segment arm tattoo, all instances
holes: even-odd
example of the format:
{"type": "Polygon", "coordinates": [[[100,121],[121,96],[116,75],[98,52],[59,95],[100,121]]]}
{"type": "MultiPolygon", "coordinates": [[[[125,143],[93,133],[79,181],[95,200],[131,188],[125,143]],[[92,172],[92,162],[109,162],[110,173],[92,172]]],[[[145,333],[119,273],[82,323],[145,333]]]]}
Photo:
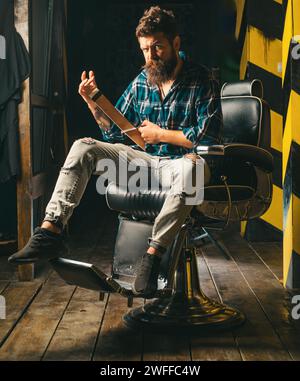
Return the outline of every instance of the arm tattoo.
{"type": "Polygon", "coordinates": [[[96,107],[91,107],[91,111],[98,125],[105,130],[109,130],[110,126],[110,121],[109,119],[97,105],[94,106],[96,107]]]}

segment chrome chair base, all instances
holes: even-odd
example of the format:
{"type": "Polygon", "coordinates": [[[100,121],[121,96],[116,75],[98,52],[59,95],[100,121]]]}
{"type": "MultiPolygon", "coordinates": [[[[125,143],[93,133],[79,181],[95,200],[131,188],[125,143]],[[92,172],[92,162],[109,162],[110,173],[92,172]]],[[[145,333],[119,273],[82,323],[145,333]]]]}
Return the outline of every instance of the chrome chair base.
{"type": "Polygon", "coordinates": [[[148,303],[141,307],[132,310],[123,317],[123,321],[128,328],[141,329],[160,331],[172,330],[174,331],[182,329],[186,330],[195,329],[200,333],[210,332],[215,330],[230,329],[241,325],[245,320],[245,315],[236,309],[212,300],[203,294],[199,297],[188,299],[182,294],[176,294],[168,298],[164,298],[156,299],[148,303]]]}
{"type": "Polygon", "coordinates": [[[237,309],[209,298],[204,294],[200,287],[195,248],[189,248],[184,244],[187,232],[184,226],[179,235],[173,251],[173,259],[166,288],[171,291],[171,295],[160,297],[149,302],[143,306],[132,310],[122,317],[126,326],[136,329],[145,329],[161,331],[173,330],[177,332],[185,332],[190,329],[196,329],[198,333],[204,333],[216,330],[231,329],[241,325],[246,319],[244,314],[237,309]]]}

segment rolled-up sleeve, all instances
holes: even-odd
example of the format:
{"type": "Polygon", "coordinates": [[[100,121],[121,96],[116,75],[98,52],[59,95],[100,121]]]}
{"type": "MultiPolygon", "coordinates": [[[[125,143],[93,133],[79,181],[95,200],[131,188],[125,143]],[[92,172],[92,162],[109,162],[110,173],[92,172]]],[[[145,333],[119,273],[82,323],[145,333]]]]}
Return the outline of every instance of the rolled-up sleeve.
{"type": "Polygon", "coordinates": [[[222,117],[220,99],[219,91],[217,82],[212,79],[204,81],[202,86],[199,87],[198,94],[195,103],[195,116],[193,125],[183,128],[182,130],[186,138],[192,142],[194,147],[200,144],[215,144],[220,142],[220,132],[222,124],[222,117]]]}
{"type": "MultiPolygon", "coordinates": [[[[136,127],[138,126],[140,121],[139,116],[136,110],[136,99],[134,91],[134,83],[131,83],[124,92],[118,100],[115,106],[124,116],[128,121],[136,127]]],[[[107,131],[102,130],[103,139],[108,142],[126,142],[128,139],[126,135],[121,133],[121,131],[115,123],[111,122],[112,123],[111,128],[107,131]]]]}

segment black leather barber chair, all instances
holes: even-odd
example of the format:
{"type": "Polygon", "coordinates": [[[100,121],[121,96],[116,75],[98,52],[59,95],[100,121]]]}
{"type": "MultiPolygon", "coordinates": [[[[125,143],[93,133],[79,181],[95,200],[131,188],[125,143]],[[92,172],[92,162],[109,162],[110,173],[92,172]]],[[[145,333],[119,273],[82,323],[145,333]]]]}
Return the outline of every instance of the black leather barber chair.
{"type": "MultiPolygon", "coordinates": [[[[269,152],[270,144],[270,116],[268,104],[262,100],[262,85],[259,80],[223,84],[221,92],[221,101],[223,116],[223,145],[197,147],[197,153],[205,158],[211,170],[212,176],[210,183],[204,188],[204,202],[194,207],[163,259],[158,291],[153,300],[147,302],[141,307],[133,309],[122,318],[128,327],[164,329],[193,328],[206,332],[211,329],[230,328],[240,325],[245,319],[243,313],[234,308],[209,299],[200,288],[195,249],[199,242],[199,236],[196,232],[200,229],[224,229],[233,222],[245,221],[262,216],[270,206],[272,195],[272,180],[273,158],[269,152]]],[[[128,299],[128,306],[132,305],[133,295],[130,282],[121,282],[121,276],[134,276],[139,259],[147,247],[147,238],[151,236],[152,224],[163,204],[165,196],[163,191],[147,191],[135,194],[120,189],[112,182],[108,187],[106,195],[109,208],[120,211],[119,218],[120,222],[115,247],[112,275],[108,276],[91,264],[60,258],[52,260],[52,265],[67,283],[99,291],[102,297],[107,293],[119,293],[128,299]]]]}

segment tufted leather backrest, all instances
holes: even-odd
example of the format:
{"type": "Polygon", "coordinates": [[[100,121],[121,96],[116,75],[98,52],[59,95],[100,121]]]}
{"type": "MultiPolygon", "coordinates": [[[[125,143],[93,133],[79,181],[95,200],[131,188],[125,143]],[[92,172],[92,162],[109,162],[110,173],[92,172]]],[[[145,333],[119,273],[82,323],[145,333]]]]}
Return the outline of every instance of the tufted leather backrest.
{"type": "MultiPolygon", "coordinates": [[[[221,92],[221,102],[223,114],[223,128],[222,135],[224,143],[242,143],[257,146],[269,150],[270,146],[270,113],[268,105],[261,99],[262,95],[262,86],[260,81],[255,80],[253,81],[241,81],[223,85],[221,92]]],[[[257,178],[257,173],[254,166],[245,161],[239,160],[233,157],[225,157],[221,155],[210,155],[204,158],[209,165],[211,172],[211,177],[210,186],[205,189],[205,199],[209,204],[213,199],[216,203],[212,208],[216,208],[217,202],[221,201],[227,204],[228,200],[228,194],[220,177],[225,175],[230,189],[232,200],[236,202],[242,199],[250,199],[257,190],[258,183],[257,178]]],[[[150,191],[136,194],[128,192],[112,183],[107,187],[106,197],[108,206],[112,209],[121,211],[123,214],[127,214],[139,219],[144,219],[154,220],[161,209],[166,195],[164,192],[150,191]]],[[[269,178],[265,181],[269,187],[270,175],[265,175],[269,178]]],[[[265,210],[265,203],[262,209],[265,210]]],[[[208,204],[203,203],[203,207],[208,204]]]]}
{"type": "Polygon", "coordinates": [[[221,103],[223,118],[223,129],[222,133],[223,143],[243,143],[257,146],[270,150],[270,112],[268,104],[262,99],[263,93],[262,83],[258,80],[240,81],[232,83],[225,83],[221,90],[221,103]]]}

